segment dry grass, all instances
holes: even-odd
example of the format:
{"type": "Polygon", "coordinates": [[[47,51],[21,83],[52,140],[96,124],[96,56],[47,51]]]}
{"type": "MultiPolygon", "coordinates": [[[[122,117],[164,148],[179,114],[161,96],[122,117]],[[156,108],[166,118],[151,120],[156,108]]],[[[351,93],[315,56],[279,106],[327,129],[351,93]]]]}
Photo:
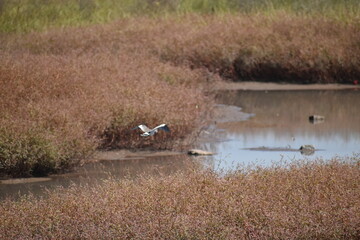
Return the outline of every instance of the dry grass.
{"type": "Polygon", "coordinates": [[[193,23],[194,19],[178,25],[169,37],[167,46],[160,50],[160,54],[165,60],[177,63],[186,64],[194,68],[205,66],[213,72],[219,73],[224,77],[239,81],[244,80],[254,80],[279,82],[284,81],[298,83],[329,83],[333,82],[344,83],[350,83],[354,80],[360,79],[360,61],[359,57],[360,49],[359,41],[360,29],[358,23],[347,24],[327,19],[308,17],[301,17],[285,14],[280,14],[272,17],[260,16],[225,16],[221,17],[195,18],[196,24],[193,23]],[[185,26],[188,31],[183,30],[185,26]]]}
{"type": "MultiPolygon", "coordinates": [[[[43,34],[33,33],[10,44],[10,48],[17,48],[25,45],[27,50],[33,53],[63,54],[73,50],[79,54],[86,52],[102,52],[104,48],[113,53],[131,51],[131,55],[136,55],[143,58],[141,52],[158,57],[162,61],[193,68],[206,68],[212,72],[220,73],[223,77],[239,80],[281,81],[307,83],[319,82],[324,83],[338,82],[343,83],[349,83],[360,78],[359,59],[360,48],[359,43],[360,29],[358,20],[354,19],[350,24],[319,17],[299,16],[282,13],[272,16],[255,16],[233,15],[211,16],[187,15],[183,17],[147,18],[135,18],[114,22],[110,24],[93,27],[51,31],[43,34]]],[[[2,45],[9,45],[9,41],[4,41],[2,45]]],[[[12,43],[15,38],[9,38],[12,43]]]]}
{"type": "MultiPolygon", "coordinates": [[[[72,31],[70,38],[66,31],[29,35],[4,51],[1,56],[0,93],[3,100],[0,104],[2,133],[0,140],[0,159],[5,173],[12,175],[30,175],[34,173],[32,162],[36,163],[37,159],[30,159],[29,152],[23,152],[21,145],[15,143],[20,141],[20,136],[37,134],[42,140],[50,142],[58,157],[54,157],[54,171],[64,168],[63,162],[76,161],[95,147],[111,147],[124,148],[147,147],[167,149],[173,148],[176,143],[192,132],[199,118],[199,114],[203,113],[208,103],[199,84],[204,81],[204,71],[193,71],[182,66],[177,67],[167,63],[162,63],[147,53],[148,49],[141,46],[137,36],[130,36],[131,32],[124,38],[119,34],[112,34],[109,28],[96,27],[93,29],[72,31]],[[144,139],[139,137],[139,132],[129,130],[140,123],[154,126],[166,122],[172,130],[170,134],[160,134],[153,138],[144,139]],[[23,161],[29,161],[25,170],[18,170],[23,161]],[[100,30],[106,31],[100,39],[98,35],[100,30]],[[137,44],[132,44],[132,38],[137,44]]],[[[27,145],[29,141],[25,137],[24,141],[27,145]]]]}
{"type": "Polygon", "coordinates": [[[148,147],[160,149],[168,149],[184,144],[183,139],[194,130],[211,103],[204,90],[211,88],[211,81],[217,78],[217,74],[236,80],[250,79],[299,82],[334,82],[349,83],[360,78],[360,63],[359,26],[355,21],[347,24],[318,18],[302,17],[284,14],[270,17],[225,15],[219,16],[188,15],[181,18],[177,17],[152,18],[144,17],[125,19],[108,24],[85,27],[50,30],[42,33],[31,33],[23,35],[2,34],[0,38],[0,95],[1,99],[0,174],[21,175],[39,175],[65,168],[75,164],[95,148],[101,147],[132,148],[148,147]],[[154,140],[141,138],[129,129],[141,123],[153,126],[163,122],[168,123],[173,131],[169,134],[158,134],[154,140]],[[45,168],[38,167],[40,159],[47,159],[45,168]]]}
{"type": "Polygon", "coordinates": [[[321,161],[292,163],[285,167],[275,167],[268,169],[257,169],[249,171],[241,171],[222,177],[210,171],[202,172],[196,170],[167,176],[121,181],[109,180],[96,187],[74,186],[67,190],[58,189],[46,198],[25,197],[19,201],[6,200],[0,203],[0,212],[2,221],[0,232],[0,239],[358,239],[360,235],[360,178],[359,157],[353,157],[353,159],[335,159],[325,163],[321,161]]]}
{"type": "MultiPolygon", "coordinates": [[[[204,96],[200,90],[187,87],[176,82],[199,76],[194,73],[190,73],[185,69],[174,67],[149,60],[136,59],[126,56],[113,56],[105,54],[87,55],[79,57],[73,55],[69,56],[55,57],[31,55],[24,54],[20,56],[10,56],[5,60],[8,65],[4,65],[0,79],[2,88],[1,95],[1,112],[5,115],[1,120],[3,132],[15,139],[24,134],[31,136],[37,134],[48,141],[64,155],[74,160],[75,155],[85,153],[98,146],[105,147],[125,147],[129,148],[150,146],[157,148],[172,148],[175,140],[183,138],[193,129],[204,104],[204,96]],[[142,123],[153,126],[163,122],[168,123],[172,131],[170,134],[158,134],[155,139],[141,139],[137,131],[129,131],[133,127],[142,123]]],[[[14,175],[12,168],[17,172],[17,160],[14,164],[4,155],[4,164],[9,174],[14,175]]],[[[20,146],[11,150],[14,156],[16,151],[23,151],[20,146]]],[[[55,169],[63,168],[61,162],[55,164],[55,169]]],[[[3,139],[3,147],[7,148],[7,139],[3,139]]],[[[25,175],[32,172],[26,171],[25,175]]]]}

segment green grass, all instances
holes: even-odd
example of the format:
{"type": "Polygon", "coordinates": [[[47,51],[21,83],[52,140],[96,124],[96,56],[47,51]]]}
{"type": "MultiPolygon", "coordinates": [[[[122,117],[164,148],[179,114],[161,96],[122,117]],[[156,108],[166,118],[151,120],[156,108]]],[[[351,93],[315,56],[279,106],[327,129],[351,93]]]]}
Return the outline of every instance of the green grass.
{"type": "Polygon", "coordinates": [[[0,32],[27,32],[35,30],[42,30],[54,27],[62,27],[104,23],[117,19],[135,16],[152,16],[181,15],[191,13],[219,14],[226,13],[231,13],[273,15],[279,12],[285,12],[297,15],[323,16],[332,18],[347,22],[355,20],[359,20],[360,4],[358,0],[346,0],[342,1],[332,0],[306,0],[302,1],[294,0],[244,0],[242,1],[232,0],[124,0],[119,1],[113,0],[6,0],[0,0],[0,32]]]}

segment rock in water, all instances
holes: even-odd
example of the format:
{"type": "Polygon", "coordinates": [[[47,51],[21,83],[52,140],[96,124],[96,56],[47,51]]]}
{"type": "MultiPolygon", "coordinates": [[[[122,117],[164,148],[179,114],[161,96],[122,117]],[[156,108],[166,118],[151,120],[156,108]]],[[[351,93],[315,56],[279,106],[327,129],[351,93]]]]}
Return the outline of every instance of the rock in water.
{"type": "Polygon", "coordinates": [[[301,154],[306,155],[310,155],[314,154],[315,151],[315,147],[311,145],[302,145],[299,149],[301,153],[301,154]]]}
{"type": "Polygon", "coordinates": [[[325,118],[324,116],[318,115],[312,115],[310,116],[309,117],[309,121],[314,124],[316,124],[324,122],[325,118]]]}

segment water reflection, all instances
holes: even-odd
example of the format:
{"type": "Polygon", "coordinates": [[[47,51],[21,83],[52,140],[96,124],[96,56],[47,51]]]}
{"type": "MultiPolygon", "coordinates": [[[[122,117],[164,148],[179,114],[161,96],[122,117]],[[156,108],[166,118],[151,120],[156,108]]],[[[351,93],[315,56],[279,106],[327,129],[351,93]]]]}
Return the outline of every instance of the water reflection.
{"type": "MultiPolygon", "coordinates": [[[[253,164],[267,166],[282,159],[289,161],[305,157],[303,151],[297,151],[302,145],[312,145],[317,149],[306,156],[311,159],[319,157],[329,159],[335,156],[351,156],[355,153],[360,152],[360,92],[352,90],[294,91],[223,91],[218,93],[217,103],[240,107],[242,112],[254,114],[249,116],[248,120],[240,118],[236,121],[232,118],[227,121],[216,119],[216,130],[212,133],[217,139],[222,138],[223,142],[205,142],[199,145],[204,149],[217,152],[216,156],[208,158],[208,162],[219,168],[231,169],[238,165],[244,165],[253,164]],[[315,122],[309,121],[309,116],[313,115],[325,116],[323,120],[315,122]]],[[[226,105],[217,105],[221,107],[226,105]]]]}
{"type": "Polygon", "coordinates": [[[188,156],[183,154],[155,155],[157,154],[147,155],[140,153],[138,154],[144,156],[135,156],[123,158],[116,158],[116,151],[101,155],[105,158],[96,162],[90,163],[78,168],[76,171],[66,174],[52,176],[49,178],[42,178],[24,179],[25,181],[21,179],[15,179],[3,181],[0,185],[0,200],[6,198],[6,197],[17,198],[22,195],[30,193],[40,196],[46,195],[46,189],[51,190],[60,186],[66,188],[73,184],[92,185],[101,183],[103,180],[111,178],[114,179],[135,179],[140,176],[147,176],[168,175],[173,174],[178,171],[184,171],[195,164],[194,162],[190,161],[188,156]]]}

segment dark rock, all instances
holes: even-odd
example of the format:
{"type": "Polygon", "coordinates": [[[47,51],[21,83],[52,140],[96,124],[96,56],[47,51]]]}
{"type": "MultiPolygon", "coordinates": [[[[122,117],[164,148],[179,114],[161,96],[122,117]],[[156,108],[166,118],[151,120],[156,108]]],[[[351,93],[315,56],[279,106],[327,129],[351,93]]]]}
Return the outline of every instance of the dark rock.
{"type": "Polygon", "coordinates": [[[301,154],[306,155],[310,155],[314,154],[315,151],[315,147],[311,145],[302,145],[299,149],[301,153],[301,154]]]}
{"type": "Polygon", "coordinates": [[[323,123],[325,119],[325,117],[320,115],[312,115],[310,116],[309,117],[309,122],[313,123],[314,124],[323,123]]]}
{"type": "Polygon", "coordinates": [[[309,115],[309,120],[323,120],[326,118],[324,116],[318,115],[311,115],[310,117],[309,115]]]}

